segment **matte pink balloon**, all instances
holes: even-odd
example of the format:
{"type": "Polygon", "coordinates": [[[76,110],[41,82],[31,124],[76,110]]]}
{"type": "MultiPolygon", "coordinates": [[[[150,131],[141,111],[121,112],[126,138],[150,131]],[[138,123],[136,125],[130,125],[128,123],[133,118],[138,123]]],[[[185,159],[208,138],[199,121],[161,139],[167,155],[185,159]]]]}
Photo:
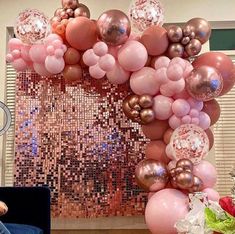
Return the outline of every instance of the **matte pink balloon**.
{"type": "Polygon", "coordinates": [[[32,46],[24,45],[21,47],[21,55],[22,59],[23,59],[27,62],[31,62],[32,61],[29,54],[29,51],[31,47],[32,46]]]}
{"type": "Polygon", "coordinates": [[[59,59],[54,56],[47,56],[46,60],[45,61],[45,66],[49,73],[54,74],[58,74],[62,72],[65,66],[65,63],[63,58],[61,58],[59,59]]]}
{"type": "Polygon", "coordinates": [[[27,63],[21,58],[14,60],[12,63],[13,68],[18,72],[25,71],[27,68],[27,63]]]}
{"type": "MultiPolygon", "coordinates": [[[[188,124],[192,123],[192,118],[188,115],[184,116],[182,119],[182,123],[184,124],[188,124]]],[[[199,120],[198,118],[198,123],[196,124],[199,124],[199,120]]]]}
{"type": "Polygon", "coordinates": [[[169,124],[172,129],[176,129],[177,128],[181,125],[182,125],[182,121],[181,118],[178,117],[174,115],[171,117],[170,116],[169,123],[169,124]]]}
{"type": "Polygon", "coordinates": [[[165,84],[169,82],[169,80],[167,74],[167,68],[165,67],[161,67],[163,68],[159,68],[156,72],[155,78],[158,82],[158,83],[162,85],[163,84],[165,84]]]}
{"type": "Polygon", "coordinates": [[[175,101],[172,106],[172,110],[174,114],[178,117],[180,117],[184,116],[188,114],[190,110],[190,106],[186,100],[182,99],[179,99],[175,101]]]}
{"type": "Polygon", "coordinates": [[[111,82],[109,83],[116,84],[123,84],[127,82],[129,80],[130,76],[130,72],[126,71],[121,67],[117,61],[116,62],[113,69],[109,72],[106,73],[107,79],[111,82]]]}
{"type": "Polygon", "coordinates": [[[153,68],[147,67],[145,67],[140,70],[132,74],[130,80],[130,86],[132,90],[135,94],[142,95],[148,94],[153,96],[157,94],[159,91],[159,84],[156,78],[155,79],[156,74],[155,70],[153,68]]]}
{"type": "Polygon", "coordinates": [[[20,50],[22,45],[23,45],[22,41],[21,40],[16,38],[13,38],[9,40],[8,44],[8,48],[11,53],[12,51],[18,49],[16,50],[20,50]]]}
{"type": "Polygon", "coordinates": [[[11,53],[14,59],[18,59],[21,58],[21,54],[19,50],[13,50],[11,53]]]}
{"type": "Polygon", "coordinates": [[[203,188],[213,188],[215,186],[217,179],[217,172],[215,168],[210,162],[203,160],[200,163],[200,164],[194,166],[194,170],[193,171],[195,176],[199,177],[203,182],[203,188]]]}
{"type": "Polygon", "coordinates": [[[202,129],[206,130],[210,127],[211,123],[211,120],[208,114],[204,112],[200,112],[199,115],[199,125],[202,129]]]}
{"type": "Polygon", "coordinates": [[[208,189],[204,189],[202,192],[206,193],[208,197],[209,200],[212,201],[219,202],[220,198],[220,197],[219,193],[215,190],[211,188],[206,188],[208,189]]]}
{"type": "Polygon", "coordinates": [[[159,95],[154,98],[154,102],[153,111],[154,109],[156,119],[162,120],[166,120],[170,117],[171,117],[173,113],[172,110],[172,105],[174,101],[172,98],[166,97],[162,95],[159,95]]]}
{"type": "Polygon", "coordinates": [[[94,52],[93,49],[90,49],[86,51],[83,55],[83,62],[88,66],[92,66],[96,65],[99,59],[99,55],[98,57],[94,52]]]}
{"type": "Polygon", "coordinates": [[[48,69],[46,69],[44,64],[35,63],[34,62],[33,67],[36,73],[40,75],[41,76],[50,76],[51,74],[46,70],[48,69]]]}
{"type": "Polygon", "coordinates": [[[163,68],[167,68],[169,65],[171,60],[167,57],[166,56],[162,56],[158,58],[155,60],[155,61],[153,65],[156,70],[165,67],[163,68]]]}
{"type": "Polygon", "coordinates": [[[181,80],[175,81],[167,80],[169,81],[165,84],[161,85],[160,90],[161,94],[168,97],[171,97],[177,94],[177,93],[181,93],[184,90],[185,86],[185,80],[183,79],[179,79],[181,80]]]}
{"type": "Polygon", "coordinates": [[[173,58],[170,62],[170,66],[176,65],[180,66],[183,70],[185,70],[187,65],[187,61],[179,57],[177,57],[173,58]]]}
{"type": "Polygon", "coordinates": [[[106,74],[106,72],[101,69],[97,63],[96,65],[92,66],[89,68],[89,72],[92,77],[96,79],[100,79],[104,77],[106,74]]]}
{"type": "Polygon", "coordinates": [[[183,91],[174,95],[173,97],[175,100],[178,99],[185,99],[186,100],[190,97],[186,90],[184,89],[183,91]]]}
{"type": "Polygon", "coordinates": [[[36,63],[44,63],[46,59],[47,55],[46,50],[44,45],[33,45],[30,50],[29,53],[31,60],[36,63]]]}
{"type": "Polygon", "coordinates": [[[146,49],[144,46],[144,45],[137,41],[127,41],[121,48],[119,51],[118,56],[118,60],[120,64],[125,70],[134,72],[139,70],[144,67],[148,59],[148,54],[146,49]]]}
{"type": "Polygon", "coordinates": [[[145,218],[147,226],[153,234],[177,234],[177,231],[175,227],[176,222],[182,219],[184,219],[189,210],[188,209],[189,204],[187,196],[178,190],[172,189],[164,189],[154,194],[150,199],[147,204],[145,212],[145,218]]]}
{"type": "MultiPolygon", "coordinates": [[[[197,125],[199,125],[201,128],[200,124],[200,121],[198,117],[195,117],[191,119],[191,123],[197,125]]],[[[188,122],[187,121],[187,123],[188,123],[188,122]]]]}
{"type": "Polygon", "coordinates": [[[97,42],[93,47],[94,53],[98,56],[103,56],[108,53],[108,47],[106,43],[102,42],[97,42]]]}
{"type": "Polygon", "coordinates": [[[202,101],[199,101],[195,99],[191,98],[190,97],[187,101],[191,107],[192,108],[197,110],[200,111],[202,110],[204,105],[202,101]]]}
{"type": "Polygon", "coordinates": [[[169,143],[166,147],[166,154],[168,158],[175,161],[173,155],[173,150],[170,144],[169,143]]]}
{"type": "Polygon", "coordinates": [[[101,69],[107,72],[111,71],[114,68],[115,64],[115,59],[112,55],[108,54],[107,54],[103,56],[102,56],[99,61],[99,65],[101,69]]]}
{"type": "Polygon", "coordinates": [[[13,54],[7,54],[6,57],[6,61],[9,63],[13,62],[14,60],[13,56],[11,55],[13,54]]]}
{"type": "Polygon", "coordinates": [[[195,109],[191,109],[189,114],[192,118],[195,117],[199,117],[199,111],[195,109]]]}
{"type": "Polygon", "coordinates": [[[56,40],[60,40],[62,42],[63,41],[61,37],[59,35],[55,34],[51,34],[46,38],[44,39],[44,43],[46,46],[51,45],[52,45],[52,43],[56,40]]]}
{"type": "Polygon", "coordinates": [[[120,46],[109,46],[108,51],[108,53],[112,55],[117,59],[118,57],[118,52],[120,48],[120,46]]]}
{"type": "Polygon", "coordinates": [[[177,81],[181,79],[182,77],[183,79],[183,75],[184,71],[183,69],[180,65],[176,64],[173,64],[175,65],[170,65],[167,70],[167,75],[169,79],[173,81],[177,81]]]}

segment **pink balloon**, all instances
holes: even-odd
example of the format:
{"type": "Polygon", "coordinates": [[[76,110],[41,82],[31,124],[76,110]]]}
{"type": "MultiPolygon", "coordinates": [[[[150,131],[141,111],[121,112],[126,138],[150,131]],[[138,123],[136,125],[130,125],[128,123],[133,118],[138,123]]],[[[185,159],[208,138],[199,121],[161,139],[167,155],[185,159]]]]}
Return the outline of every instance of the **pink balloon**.
{"type": "Polygon", "coordinates": [[[199,101],[195,99],[191,98],[190,98],[187,100],[189,104],[191,107],[192,108],[197,110],[200,111],[202,110],[204,105],[202,101],[199,101]]]}
{"type": "Polygon", "coordinates": [[[189,204],[187,196],[178,190],[172,189],[163,189],[152,196],[148,202],[146,208],[145,213],[145,217],[146,223],[152,234],[177,234],[176,228],[174,227],[177,221],[184,219],[189,210],[188,209],[189,204]]]}
{"type": "Polygon", "coordinates": [[[177,128],[181,125],[182,125],[182,123],[181,118],[178,117],[174,115],[171,117],[170,116],[169,123],[169,124],[172,129],[176,129],[177,128]]]}
{"type": "Polygon", "coordinates": [[[18,72],[25,71],[27,68],[27,63],[21,58],[14,60],[12,63],[13,68],[18,72]]]}
{"type": "Polygon", "coordinates": [[[159,95],[154,98],[154,102],[153,111],[154,109],[156,119],[162,120],[166,120],[171,117],[173,113],[172,110],[172,105],[174,101],[172,98],[166,97],[162,95],[159,95]]]}
{"type": "Polygon", "coordinates": [[[14,59],[18,59],[21,58],[21,54],[19,50],[13,50],[11,53],[14,59]]]}
{"type": "Polygon", "coordinates": [[[63,44],[63,42],[61,40],[57,39],[52,42],[52,46],[56,49],[61,49],[61,48],[63,44]]]}
{"type": "Polygon", "coordinates": [[[64,53],[62,49],[56,49],[54,53],[55,57],[58,58],[58,59],[63,57],[64,53]]]}
{"type": "Polygon", "coordinates": [[[101,69],[107,72],[111,71],[114,68],[115,64],[115,59],[111,54],[107,54],[103,56],[102,56],[99,61],[99,65],[101,69]]]}
{"type": "Polygon", "coordinates": [[[194,69],[192,65],[190,64],[192,63],[187,62],[186,65],[186,67],[184,71],[183,76],[184,78],[188,77],[193,70],[194,69]]]}
{"type": "Polygon", "coordinates": [[[139,70],[144,67],[148,59],[148,54],[146,49],[144,46],[144,45],[137,41],[127,41],[121,48],[119,51],[118,56],[118,60],[120,64],[125,70],[134,72],[139,70]]]}
{"type": "Polygon", "coordinates": [[[186,100],[183,99],[179,99],[175,101],[174,102],[172,106],[172,110],[174,114],[178,117],[182,117],[186,115],[190,112],[190,106],[186,100]]]}
{"type": "Polygon", "coordinates": [[[98,56],[94,53],[93,49],[90,49],[86,51],[83,55],[83,62],[88,66],[93,66],[97,64],[99,60],[99,56],[98,56]]]}
{"type": "Polygon", "coordinates": [[[190,97],[186,90],[184,89],[183,91],[174,95],[173,97],[175,100],[178,99],[185,99],[186,100],[190,97]]]}
{"type": "Polygon", "coordinates": [[[51,34],[46,38],[44,39],[44,43],[46,46],[51,45],[52,45],[52,43],[56,40],[60,40],[62,42],[63,41],[61,37],[59,35],[55,34],[51,34]]]}
{"type": "Polygon", "coordinates": [[[170,144],[169,143],[166,147],[166,154],[169,159],[174,160],[173,154],[173,150],[170,144]]]}
{"type": "Polygon", "coordinates": [[[48,55],[52,56],[53,54],[54,56],[55,51],[54,47],[52,45],[48,45],[50,46],[47,46],[46,50],[48,55]]]}
{"type": "Polygon", "coordinates": [[[13,62],[14,60],[13,56],[11,55],[13,54],[7,54],[6,57],[6,61],[9,63],[13,62]]]}
{"type": "Polygon", "coordinates": [[[178,65],[179,66],[184,70],[186,69],[186,65],[187,61],[179,57],[176,57],[172,59],[170,63],[170,66],[174,65],[178,65]]]}
{"type": "Polygon", "coordinates": [[[118,52],[120,48],[120,46],[109,46],[108,51],[108,53],[112,55],[117,59],[118,57],[118,52]]]}
{"type": "Polygon", "coordinates": [[[13,38],[9,40],[8,44],[8,48],[11,53],[13,50],[20,50],[22,45],[23,45],[23,44],[20,39],[14,38],[13,38]]]}
{"type": "Polygon", "coordinates": [[[46,50],[44,45],[33,45],[29,51],[29,54],[32,61],[36,63],[44,63],[46,59],[47,55],[46,50]]]}
{"type": "Polygon", "coordinates": [[[191,109],[189,114],[192,118],[195,117],[199,117],[199,111],[195,109],[191,109]]]}
{"type": "Polygon", "coordinates": [[[132,74],[130,80],[130,86],[132,90],[135,94],[141,95],[148,94],[153,96],[157,94],[159,91],[159,84],[156,78],[156,73],[154,69],[149,67],[145,67],[140,70],[132,74]]]}
{"type": "Polygon", "coordinates": [[[217,173],[215,168],[210,162],[203,160],[200,163],[200,164],[194,166],[194,170],[193,171],[195,176],[199,177],[203,182],[203,188],[213,188],[215,186],[217,179],[217,173]]]}
{"type": "Polygon", "coordinates": [[[152,199],[150,198],[156,193],[153,192],[149,192],[148,195],[148,200],[152,199]]]}
{"type": "Polygon", "coordinates": [[[206,130],[210,127],[211,123],[211,120],[208,114],[204,112],[200,112],[199,115],[199,125],[202,129],[206,130]]]}
{"type": "Polygon", "coordinates": [[[106,74],[106,72],[101,69],[97,63],[96,65],[92,66],[89,67],[89,72],[92,77],[96,79],[100,79],[104,77],[106,74]]]}
{"type": "Polygon", "coordinates": [[[93,46],[93,50],[96,55],[101,57],[102,56],[103,56],[108,53],[108,47],[106,43],[104,42],[98,42],[93,46]]]}
{"type": "Polygon", "coordinates": [[[198,117],[195,117],[191,119],[191,123],[197,125],[199,125],[200,121],[198,117]]]}
{"type": "Polygon", "coordinates": [[[182,119],[182,123],[185,124],[190,124],[192,120],[192,118],[188,115],[184,116],[182,119]]]}
{"type": "Polygon", "coordinates": [[[114,68],[109,72],[106,73],[107,79],[108,79],[110,83],[115,84],[123,84],[127,82],[129,80],[130,76],[130,72],[126,71],[121,67],[117,61],[116,62],[114,68]]]}
{"type": "Polygon", "coordinates": [[[167,70],[167,75],[169,79],[173,81],[177,81],[183,78],[183,73],[184,73],[183,69],[180,65],[176,64],[172,65],[170,65],[167,70]]]}
{"type": "Polygon", "coordinates": [[[206,193],[208,197],[209,200],[212,201],[219,202],[220,198],[220,197],[219,193],[215,190],[211,188],[206,188],[208,189],[204,189],[202,192],[206,193]]]}
{"type": "Polygon", "coordinates": [[[154,67],[157,71],[159,69],[162,68],[167,68],[169,65],[171,60],[167,57],[166,56],[163,56],[159,57],[159,58],[155,60],[154,67]]]}
{"type": "Polygon", "coordinates": [[[22,59],[23,59],[27,62],[31,62],[32,61],[29,54],[29,49],[30,51],[31,46],[27,45],[23,45],[21,48],[21,55],[22,59]]]}
{"type": "Polygon", "coordinates": [[[54,56],[47,56],[45,62],[45,66],[48,72],[52,74],[58,74],[62,72],[65,66],[65,63],[63,58],[61,58],[59,59],[54,56]]]}
{"type": "Polygon", "coordinates": [[[161,68],[159,68],[156,72],[155,78],[160,85],[165,84],[169,82],[167,74],[167,68],[163,67],[161,68]]]}
{"type": "Polygon", "coordinates": [[[36,73],[40,75],[41,76],[50,76],[51,75],[46,69],[45,65],[43,64],[35,63],[34,62],[33,67],[36,73]]]}
{"type": "Polygon", "coordinates": [[[174,95],[183,91],[185,87],[185,80],[183,79],[178,80],[180,81],[171,81],[171,80],[169,81],[165,84],[161,85],[160,90],[161,94],[165,96],[170,97],[174,96],[174,95]]]}

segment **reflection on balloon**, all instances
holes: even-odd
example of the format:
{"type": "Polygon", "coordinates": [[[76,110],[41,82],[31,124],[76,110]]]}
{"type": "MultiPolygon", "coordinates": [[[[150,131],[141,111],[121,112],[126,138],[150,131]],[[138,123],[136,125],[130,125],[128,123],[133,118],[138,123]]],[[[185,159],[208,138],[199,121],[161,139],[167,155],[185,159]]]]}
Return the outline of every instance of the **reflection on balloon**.
{"type": "Polygon", "coordinates": [[[184,47],[179,43],[173,43],[175,44],[171,44],[168,49],[167,53],[169,57],[169,58],[173,59],[171,58],[179,57],[183,57],[184,51],[184,47]]]}
{"type": "Polygon", "coordinates": [[[74,15],[75,19],[76,17],[80,17],[82,16],[88,18],[90,18],[90,12],[89,8],[85,5],[80,3],[78,7],[78,9],[77,7],[74,11],[74,15]]]}
{"type": "Polygon", "coordinates": [[[183,37],[183,32],[180,26],[172,25],[167,28],[168,37],[170,41],[176,43],[181,41],[183,37]]]}

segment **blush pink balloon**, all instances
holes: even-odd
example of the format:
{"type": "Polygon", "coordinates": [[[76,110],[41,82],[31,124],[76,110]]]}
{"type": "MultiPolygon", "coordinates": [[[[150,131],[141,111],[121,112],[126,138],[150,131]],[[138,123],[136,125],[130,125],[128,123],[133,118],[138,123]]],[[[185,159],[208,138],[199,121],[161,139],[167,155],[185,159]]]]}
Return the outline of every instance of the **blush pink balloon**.
{"type": "Polygon", "coordinates": [[[101,57],[102,56],[103,56],[108,53],[108,47],[106,43],[104,42],[98,42],[93,46],[93,50],[96,55],[101,57]]]}
{"type": "Polygon", "coordinates": [[[198,117],[195,117],[191,119],[191,123],[197,125],[201,124],[200,123],[200,121],[198,117]]]}
{"type": "Polygon", "coordinates": [[[180,81],[169,81],[165,84],[161,85],[160,90],[161,94],[165,96],[170,97],[174,96],[174,95],[183,91],[185,87],[185,80],[183,79],[178,80],[180,81]]]}
{"type": "Polygon", "coordinates": [[[174,101],[172,98],[166,97],[162,95],[159,95],[155,97],[154,100],[153,111],[154,109],[156,119],[161,120],[166,120],[171,117],[173,113],[172,110],[172,105],[174,101]]]}
{"type": "Polygon", "coordinates": [[[167,68],[169,65],[171,60],[167,57],[166,56],[163,56],[159,57],[159,58],[155,60],[154,64],[153,64],[155,69],[157,70],[161,68],[167,68]]]}
{"type": "Polygon", "coordinates": [[[18,59],[22,57],[21,56],[20,50],[13,50],[11,53],[14,59],[18,59]]]}
{"type": "Polygon", "coordinates": [[[108,51],[108,53],[112,55],[117,59],[118,57],[118,53],[120,46],[109,46],[108,51]]]}
{"type": "Polygon", "coordinates": [[[213,188],[215,186],[217,179],[217,172],[215,168],[210,162],[203,160],[199,163],[199,164],[194,166],[194,170],[193,171],[195,176],[199,177],[203,182],[203,188],[213,188]]]}
{"type": "Polygon", "coordinates": [[[199,111],[195,109],[191,109],[189,114],[192,118],[197,117],[199,117],[199,111]]]}
{"type": "Polygon", "coordinates": [[[41,76],[50,76],[51,75],[47,70],[44,64],[34,63],[33,66],[34,71],[41,76]]]}
{"type": "Polygon", "coordinates": [[[148,54],[146,49],[144,46],[144,45],[137,41],[127,41],[121,48],[119,51],[118,56],[118,60],[120,64],[125,70],[133,72],[137,71],[144,67],[148,59],[148,54]]]}
{"type": "Polygon", "coordinates": [[[13,62],[14,60],[13,56],[11,55],[13,54],[7,54],[6,57],[6,61],[9,63],[13,62]]]}
{"type": "Polygon", "coordinates": [[[32,61],[36,63],[44,63],[46,59],[47,55],[46,50],[44,45],[33,45],[29,51],[29,54],[32,61]]]}
{"type": "Polygon", "coordinates": [[[178,190],[174,189],[163,189],[152,196],[148,202],[146,207],[145,214],[145,218],[147,226],[150,230],[152,234],[177,234],[177,231],[175,227],[176,222],[182,219],[184,219],[189,210],[189,204],[187,196],[178,190]]]}
{"type": "Polygon", "coordinates": [[[141,95],[148,94],[153,96],[157,94],[159,91],[159,84],[156,78],[155,79],[156,74],[155,70],[153,68],[147,67],[145,67],[140,70],[132,74],[130,80],[130,86],[132,90],[135,94],[141,95]]]}
{"type": "Polygon", "coordinates": [[[50,34],[49,36],[44,39],[44,43],[46,46],[51,45],[52,45],[53,42],[57,40],[60,40],[62,42],[63,41],[61,37],[59,35],[55,34],[50,34]]]}
{"type": "Polygon", "coordinates": [[[184,89],[183,91],[174,95],[173,97],[175,100],[178,99],[185,99],[186,100],[190,97],[186,90],[184,89]]]}
{"type": "Polygon", "coordinates": [[[21,48],[21,55],[22,59],[23,59],[27,62],[31,62],[32,61],[29,54],[29,49],[30,51],[31,46],[27,45],[23,45],[21,48]]]}
{"type": "Polygon", "coordinates": [[[173,65],[177,65],[180,66],[184,71],[186,69],[186,65],[187,61],[179,57],[176,57],[171,60],[169,65],[171,66],[173,65]]]}
{"type": "Polygon", "coordinates": [[[83,55],[83,62],[88,66],[93,66],[97,64],[99,60],[99,56],[98,56],[94,53],[93,49],[90,49],[86,51],[83,55]]]}
{"type": "Polygon", "coordinates": [[[168,81],[167,70],[167,68],[163,67],[161,68],[159,68],[156,72],[155,78],[159,84],[164,84],[168,83],[169,79],[168,81]]]}
{"type": "Polygon", "coordinates": [[[169,79],[173,81],[177,81],[183,78],[183,73],[184,73],[183,69],[180,65],[176,64],[172,65],[170,65],[167,70],[167,75],[169,79]]]}
{"type": "Polygon", "coordinates": [[[174,114],[171,118],[170,116],[169,123],[169,124],[172,129],[176,129],[177,128],[181,125],[182,125],[182,123],[181,118],[180,118],[175,115],[174,114]]]}
{"type": "Polygon", "coordinates": [[[110,83],[115,84],[123,84],[127,82],[129,80],[130,76],[130,72],[126,71],[121,67],[117,61],[116,62],[113,69],[109,72],[106,73],[107,79],[108,79],[110,83]]]}
{"type": "Polygon", "coordinates": [[[219,202],[220,198],[220,197],[219,193],[215,190],[211,188],[206,188],[208,189],[204,189],[202,192],[206,193],[208,197],[209,200],[212,201],[219,202]]]}
{"type": "Polygon", "coordinates": [[[106,72],[101,69],[97,63],[96,65],[92,66],[89,67],[89,72],[92,77],[96,79],[100,79],[104,77],[105,77],[106,73],[106,72]]]}
{"type": "Polygon", "coordinates": [[[50,46],[47,46],[46,50],[48,55],[52,56],[53,54],[54,56],[55,51],[54,47],[52,45],[48,45],[50,46]]]}
{"type": "Polygon", "coordinates": [[[201,101],[199,101],[193,98],[189,98],[187,101],[191,107],[192,108],[197,110],[200,111],[203,109],[204,103],[201,101]]]}
{"type": "MultiPolygon", "coordinates": [[[[185,124],[189,124],[193,121],[192,120],[191,116],[187,115],[182,118],[182,123],[185,124]]],[[[198,119],[198,121],[199,121],[199,120],[198,119]]]]}
{"type": "Polygon", "coordinates": [[[61,49],[56,49],[54,53],[55,57],[58,58],[62,58],[64,54],[63,50],[61,49]]]}
{"type": "Polygon", "coordinates": [[[59,58],[59,59],[54,56],[47,56],[46,60],[45,61],[45,66],[48,72],[52,74],[58,74],[62,72],[65,66],[65,63],[63,58],[59,58]]]}
{"type": "Polygon", "coordinates": [[[115,64],[115,59],[111,54],[107,54],[103,56],[99,59],[99,62],[98,62],[101,69],[107,72],[111,71],[114,68],[115,64]]]}
{"type": "Polygon", "coordinates": [[[25,71],[27,68],[27,63],[21,58],[14,60],[12,63],[13,68],[18,72],[25,71]]]}
{"type": "Polygon", "coordinates": [[[202,129],[207,130],[211,125],[211,120],[208,114],[204,112],[200,112],[199,115],[199,125],[202,129]]]}
{"type": "Polygon", "coordinates": [[[178,117],[182,117],[186,115],[190,112],[190,106],[186,100],[182,99],[177,99],[179,100],[175,100],[172,106],[172,110],[174,114],[178,117]]]}
{"type": "Polygon", "coordinates": [[[169,143],[166,147],[166,154],[169,159],[174,160],[173,154],[173,150],[170,144],[169,143]]]}
{"type": "Polygon", "coordinates": [[[56,49],[61,49],[61,48],[63,44],[63,42],[61,40],[57,39],[52,42],[52,46],[56,49]]]}
{"type": "Polygon", "coordinates": [[[9,40],[8,44],[8,48],[11,53],[13,50],[20,50],[22,45],[23,45],[22,41],[21,40],[16,38],[13,38],[9,40]]]}

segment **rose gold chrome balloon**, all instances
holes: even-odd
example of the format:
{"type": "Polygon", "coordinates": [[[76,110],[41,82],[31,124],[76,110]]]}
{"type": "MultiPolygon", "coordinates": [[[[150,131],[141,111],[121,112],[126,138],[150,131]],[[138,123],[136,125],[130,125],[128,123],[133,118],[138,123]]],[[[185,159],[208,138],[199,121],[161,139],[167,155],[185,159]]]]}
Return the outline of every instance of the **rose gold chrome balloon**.
{"type": "Polygon", "coordinates": [[[177,162],[176,166],[179,167],[183,168],[184,170],[189,169],[191,172],[193,169],[193,163],[188,159],[181,159],[177,162]]]}
{"type": "Polygon", "coordinates": [[[143,123],[147,124],[148,123],[152,123],[150,122],[154,121],[155,117],[155,114],[153,110],[149,108],[147,109],[143,109],[140,113],[140,117],[143,123]]]}
{"type": "Polygon", "coordinates": [[[192,39],[189,43],[185,48],[186,51],[189,56],[194,56],[200,53],[200,52],[202,48],[202,46],[201,42],[197,39],[192,39]]]}
{"type": "Polygon", "coordinates": [[[64,10],[63,8],[59,8],[55,11],[54,16],[56,16],[60,17],[60,14],[65,11],[64,10]]]}
{"type": "Polygon", "coordinates": [[[73,10],[77,8],[79,3],[78,4],[78,0],[62,0],[62,5],[64,9],[69,9],[69,8],[73,9],[73,10]]]}
{"type": "Polygon", "coordinates": [[[90,12],[89,8],[85,5],[83,4],[79,4],[78,8],[74,10],[74,16],[75,18],[78,17],[82,16],[88,18],[90,18],[90,12]]]}
{"type": "Polygon", "coordinates": [[[193,193],[196,192],[202,191],[203,187],[203,182],[199,177],[195,176],[194,177],[193,181],[193,186],[188,190],[193,193]]]}
{"type": "Polygon", "coordinates": [[[142,108],[149,108],[153,106],[153,97],[149,95],[142,95],[139,100],[139,103],[142,108]]]}
{"type": "Polygon", "coordinates": [[[172,58],[170,59],[177,57],[182,57],[184,53],[184,47],[179,43],[173,43],[175,44],[171,44],[168,49],[168,54],[169,58],[172,58]]]}
{"type": "Polygon", "coordinates": [[[171,42],[180,42],[182,40],[183,36],[183,32],[181,28],[181,27],[174,25],[172,25],[168,27],[167,30],[168,37],[171,42]]]}
{"type": "Polygon", "coordinates": [[[194,184],[194,175],[193,177],[192,173],[187,172],[183,172],[177,175],[176,176],[176,182],[179,188],[183,189],[187,189],[191,188],[194,184]]]}

